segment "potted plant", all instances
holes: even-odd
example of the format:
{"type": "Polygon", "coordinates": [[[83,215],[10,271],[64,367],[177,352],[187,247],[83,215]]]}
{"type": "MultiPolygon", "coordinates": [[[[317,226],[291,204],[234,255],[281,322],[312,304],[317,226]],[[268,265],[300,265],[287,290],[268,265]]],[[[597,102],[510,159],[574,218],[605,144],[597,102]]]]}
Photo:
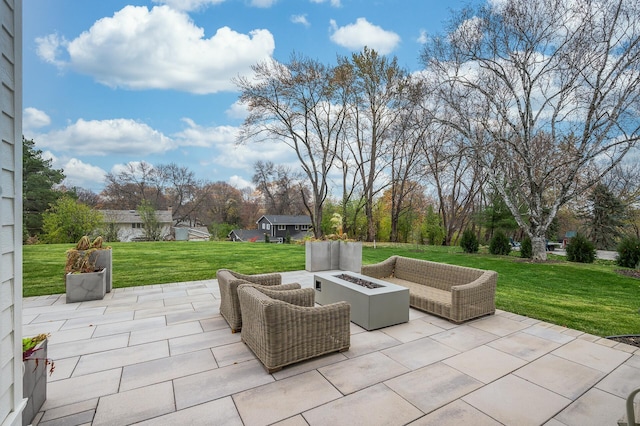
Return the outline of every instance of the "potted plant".
{"type": "Polygon", "coordinates": [[[41,334],[30,338],[23,338],[23,397],[27,399],[27,403],[22,415],[23,425],[30,425],[46,399],[46,392],[47,380],[46,376],[47,366],[50,374],[54,373],[55,363],[47,357],[47,352],[48,334],[41,334]]]}
{"type": "Polygon", "coordinates": [[[67,259],[65,269],[66,303],[93,300],[98,300],[103,298],[107,289],[107,267],[109,267],[109,281],[111,278],[110,270],[111,262],[110,250],[102,248],[102,237],[97,237],[92,243],[87,236],[83,236],[78,243],[75,248],[66,251],[67,259]],[[107,253],[104,258],[100,258],[102,253],[107,253]]]}

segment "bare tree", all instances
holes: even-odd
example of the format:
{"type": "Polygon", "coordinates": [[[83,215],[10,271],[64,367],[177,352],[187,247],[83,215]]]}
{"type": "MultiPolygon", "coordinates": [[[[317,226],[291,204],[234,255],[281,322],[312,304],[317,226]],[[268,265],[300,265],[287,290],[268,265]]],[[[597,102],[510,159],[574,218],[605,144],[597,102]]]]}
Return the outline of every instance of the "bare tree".
{"type": "Polygon", "coordinates": [[[322,209],[329,192],[328,174],[334,163],[337,151],[337,145],[344,127],[346,110],[337,93],[342,86],[334,84],[336,77],[334,68],[325,66],[314,60],[293,55],[288,64],[282,64],[275,61],[265,62],[253,66],[254,78],[240,77],[233,80],[241,92],[240,101],[249,107],[249,115],[244,122],[238,139],[239,143],[259,140],[263,138],[275,138],[285,143],[294,150],[311,188],[311,199],[302,194],[305,206],[310,215],[315,237],[321,237],[322,209]]]}
{"type": "Polygon", "coordinates": [[[398,107],[404,93],[408,80],[408,74],[398,66],[396,57],[390,60],[367,47],[361,52],[355,53],[349,58],[339,58],[339,67],[349,87],[349,132],[347,144],[363,191],[364,208],[368,223],[367,240],[374,241],[376,234],[376,227],[374,219],[374,206],[375,196],[383,190],[391,181],[390,176],[385,178],[384,173],[392,158],[391,149],[392,129],[401,116],[401,111],[398,107]]]}
{"type": "Polygon", "coordinates": [[[475,10],[466,10],[454,16],[452,28],[445,37],[435,38],[428,43],[422,55],[429,77],[436,83],[437,93],[447,107],[435,112],[436,117],[462,134],[467,144],[467,154],[482,165],[492,184],[504,199],[519,225],[532,239],[534,259],[546,260],[545,233],[560,207],[599,181],[601,177],[614,167],[637,142],[639,134],[640,60],[640,6],[636,0],[514,0],[489,3],[475,10]]]}
{"type": "Polygon", "coordinates": [[[282,165],[277,166],[270,162],[257,161],[254,165],[254,175],[252,180],[256,187],[263,197],[265,209],[268,214],[283,215],[302,215],[306,210],[304,203],[304,196],[308,199],[307,190],[304,186],[299,178],[288,168],[282,165]]]}

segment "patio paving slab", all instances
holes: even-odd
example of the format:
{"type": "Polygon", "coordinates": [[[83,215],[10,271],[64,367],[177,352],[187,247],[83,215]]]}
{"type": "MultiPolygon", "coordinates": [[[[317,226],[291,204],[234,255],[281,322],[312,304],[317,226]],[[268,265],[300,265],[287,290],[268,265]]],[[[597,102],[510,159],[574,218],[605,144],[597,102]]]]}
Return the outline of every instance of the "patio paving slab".
{"type": "Polygon", "coordinates": [[[515,375],[559,394],[573,400],[577,398],[593,386],[606,375],[602,372],[582,365],[550,354],[543,357],[527,365],[514,373],[515,375]]]}
{"type": "Polygon", "coordinates": [[[417,407],[424,413],[429,413],[481,387],[483,383],[457,370],[442,363],[436,363],[385,382],[386,385],[402,397],[417,407]]]}
{"type": "Polygon", "coordinates": [[[617,421],[625,412],[625,400],[621,398],[598,389],[591,389],[570,405],[561,413],[555,418],[566,426],[590,426],[617,425],[617,421]]]}
{"type": "Polygon", "coordinates": [[[117,393],[100,398],[93,422],[94,426],[105,426],[129,424],[155,417],[175,411],[175,405],[172,382],[164,382],[137,389],[117,393]]]}
{"type": "Polygon", "coordinates": [[[47,398],[42,409],[46,413],[47,410],[97,398],[118,392],[121,374],[121,368],[109,370],[53,382],[47,384],[47,398]]]}
{"type": "Polygon", "coordinates": [[[610,348],[583,340],[577,339],[553,351],[552,354],[556,355],[592,368],[608,373],[612,371],[629,358],[631,354],[610,348]]]}
{"type": "Polygon", "coordinates": [[[640,386],[640,369],[627,365],[622,365],[615,370],[596,385],[596,388],[626,399],[629,394],[640,386]]]}
{"type": "Polygon", "coordinates": [[[501,426],[502,424],[483,413],[461,400],[456,400],[451,403],[411,423],[410,426],[455,426],[462,425],[485,426],[501,426]]]}
{"type": "Polygon", "coordinates": [[[571,400],[513,375],[508,375],[477,390],[463,397],[462,400],[506,425],[534,426],[543,424],[564,408],[570,404],[571,400]]]}
{"type": "Polygon", "coordinates": [[[487,346],[483,345],[444,360],[443,363],[452,367],[484,383],[489,383],[525,365],[526,361],[487,346]]]}
{"type": "Polygon", "coordinates": [[[120,387],[120,391],[128,390],[162,382],[214,369],[218,367],[211,351],[206,349],[197,352],[193,352],[169,357],[163,357],[159,359],[127,365],[123,369],[120,387]]]}
{"type": "Polygon", "coordinates": [[[141,422],[134,424],[138,426],[174,426],[178,425],[201,426],[242,426],[243,424],[239,416],[231,397],[225,397],[213,401],[188,408],[141,422]]]}
{"type": "Polygon", "coordinates": [[[467,325],[462,325],[457,327],[431,336],[431,338],[443,344],[451,347],[459,351],[466,351],[482,345],[497,339],[501,336],[467,325]]]}
{"type": "Polygon", "coordinates": [[[518,332],[491,342],[486,345],[530,362],[558,348],[562,344],[523,332],[518,332]]]}
{"type": "Polygon", "coordinates": [[[80,376],[97,372],[139,363],[169,356],[169,349],[166,341],[160,341],[141,346],[129,346],[125,348],[115,349],[81,356],[73,374],[75,376],[80,376]]]}
{"type": "Polygon", "coordinates": [[[251,425],[267,425],[290,417],[339,398],[343,396],[329,381],[316,371],[312,371],[291,377],[235,394],[233,399],[244,423],[251,425]],[[292,398],[291,389],[295,389],[295,398],[292,398]]]}
{"type": "Polygon", "coordinates": [[[410,370],[399,363],[379,352],[375,352],[317,369],[319,372],[344,395],[349,394],[408,372],[410,370]]]}
{"type": "Polygon", "coordinates": [[[406,424],[422,416],[422,412],[395,393],[383,384],[377,384],[304,413],[303,416],[310,426],[335,425],[360,425],[364,426],[377,425],[406,424]]]}
{"type": "Polygon", "coordinates": [[[402,344],[382,351],[386,355],[408,368],[414,370],[456,355],[460,352],[459,351],[431,339],[427,337],[422,339],[402,344]]]}
{"type": "Polygon", "coordinates": [[[193,406],[237,393],[272,382],[274,378],[265,371],[263,367],[257,360],[253,360],[184,377],[174,380],[174,387],[177,410],[193,406]]]}

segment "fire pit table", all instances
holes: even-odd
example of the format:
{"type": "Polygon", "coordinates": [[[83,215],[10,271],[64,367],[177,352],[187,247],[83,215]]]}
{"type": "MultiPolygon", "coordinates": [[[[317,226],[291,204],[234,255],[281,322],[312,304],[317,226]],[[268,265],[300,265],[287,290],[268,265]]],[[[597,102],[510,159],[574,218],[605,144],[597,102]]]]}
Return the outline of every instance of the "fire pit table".
{"type": "Polygon", "coordinates": [[[343,301],[348,302],[351,306],[351,321],[367,330],[372,330],[409,321],[409,289],[404,287],[353,272],[329,272],[314,274],[315,301],[322,305],[343,301]]]}

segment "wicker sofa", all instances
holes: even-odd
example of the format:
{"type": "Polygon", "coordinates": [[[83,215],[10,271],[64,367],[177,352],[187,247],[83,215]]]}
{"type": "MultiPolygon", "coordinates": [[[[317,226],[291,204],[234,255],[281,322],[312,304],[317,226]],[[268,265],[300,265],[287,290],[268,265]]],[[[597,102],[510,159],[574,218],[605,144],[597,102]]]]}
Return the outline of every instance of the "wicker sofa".
{"type": "Polygon", "coordinates": [[[483,270],[397,256],[393,256],[383,262],[362,266],[362,274],[381,279],[409,288],[410,294],[410,306],[447,319],[456,323],[460,323],[478,317],[495,313],[495,294],[497,282],[497,273],[493,271],[483,270]]]}
{"type": "Polygon", "coordinates": [[[221,300],[220,307],[220,312],[230,326],[233,333],[241,330],[242,324],[242,320],[241,309],[237,292],[238,285],[251,283],[255,285],[268,286],[273,289],[278,290],[287,290],[298,289],[301,287],[299,283],[281,284],[282,280],[281,275],[276,273],[269,274],[246,275],[227,269],[219,269],[216,274],[220,291],[221,300]]]}
{"type": "Polygon", "coordinates": [[[242,308],[243,322],[241,334],[242,340],[253,352],[270,374],[290,364],[333,352],[346,351],[350,345],[350,305],[344,301],[322,306],[314,306],[315,290],[309,288],[286,291],[274,291],[268,287],[255,286],[245,284],[238,286],[238,294],[242,308]]]}

